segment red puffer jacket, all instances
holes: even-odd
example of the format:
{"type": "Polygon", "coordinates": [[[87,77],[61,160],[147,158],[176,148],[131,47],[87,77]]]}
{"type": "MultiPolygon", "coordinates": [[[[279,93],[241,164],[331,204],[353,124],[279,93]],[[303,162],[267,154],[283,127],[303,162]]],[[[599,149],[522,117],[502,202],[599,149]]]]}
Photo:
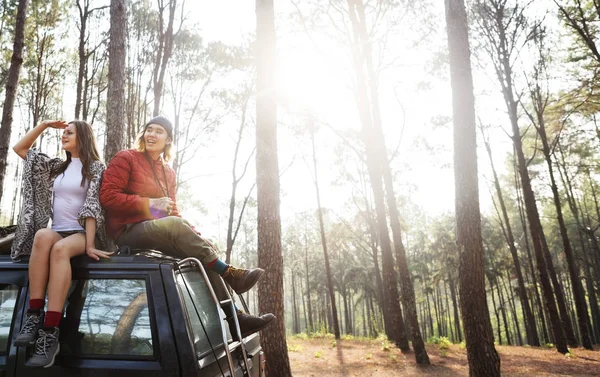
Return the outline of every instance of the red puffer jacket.
{"type": "MultiPolygon", "coordinates": [[[[168,216],[166,213],[159,214],[150,212],[149,199],[166,196],[157,183],[151,169],[154,169],[163,189],[168,192],[168,196],[176,203],[176,179],[174,170],[164,163],[161,158],[153,162],[151,166],[144,153],[133,150],[125,150],[116,154],[109,164],[104,173],[100,194],[100,201],[106,212],[106,231],[112,238],[116,240],[126,225],[168,216]]],[[[180,216],[175,205],[169,216],[180,216]]]]}

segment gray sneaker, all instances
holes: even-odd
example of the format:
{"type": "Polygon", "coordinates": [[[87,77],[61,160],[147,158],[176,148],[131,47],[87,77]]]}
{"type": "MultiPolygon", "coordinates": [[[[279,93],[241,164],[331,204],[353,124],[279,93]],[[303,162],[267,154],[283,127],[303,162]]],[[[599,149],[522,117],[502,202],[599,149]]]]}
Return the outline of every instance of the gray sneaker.
{"type": "Polygon", "coordinates": [[[54,363],[56,355],[60,352],[59,337],[59,329],[55,327],[49,330],[40,329],[38,333],[38,337],[35,343],[35,348],[32,357],[24,364],[28,367],[40,367],[47,368],[51,367],[54,363]]]}
{"type": "Polygon", "coordinates": [[[32,313],[28,312],[25,323],[21,329],[14,342],[14,345],[18,347],[32,346],[35,342],[39,331],[43,326],[45,316],[45,312],[37,313],[32,313]]]}

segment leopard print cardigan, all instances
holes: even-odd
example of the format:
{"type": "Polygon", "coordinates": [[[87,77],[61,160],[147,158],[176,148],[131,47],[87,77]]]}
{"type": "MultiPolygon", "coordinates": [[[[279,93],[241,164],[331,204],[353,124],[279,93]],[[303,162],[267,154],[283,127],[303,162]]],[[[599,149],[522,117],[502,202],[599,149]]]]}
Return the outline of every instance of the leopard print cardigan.
{"type": "MultiPolygon", "coordinates": [[[[49,221],[52,216],[52,193],[54,180],[50,173],[64,161],[59,158],[52,158],[31,148],[26,157],[22,183],[23,201],[17,224],[17,228],[11,251],[11,257],[13,261],[18,261],[24,256],[31,254],[32,247],[35,234],[38,230],[48,227],[49,221]]],[[[96,243],[99,248],[112,252],[115,244],[106,236],[104,212],[99,200],[99,193],[102,177],[105,167],[101,161],[96,161],[91,164],[90,168],[93,178],[89,183],[85,201],[78,213],[78,222],[85,228],[85,218],[90,217],[96,218],[96,243]]]]}

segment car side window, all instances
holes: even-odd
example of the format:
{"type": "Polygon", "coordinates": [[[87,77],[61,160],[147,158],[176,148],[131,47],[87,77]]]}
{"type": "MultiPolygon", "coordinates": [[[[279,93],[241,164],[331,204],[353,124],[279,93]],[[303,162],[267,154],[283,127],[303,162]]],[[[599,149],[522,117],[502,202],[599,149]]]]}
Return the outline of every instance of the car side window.
{"type": "Polygon", "coordinates": [[[19,289],[17,286],[8,284],[0,284],[0,355],[4,355],[7,354],[9,335],[13,320],[15,307],[18,296],[19,289]]]}
{"type": "Polygon", "coordinates": [[[221,309],[217,307],[203,278],[200,272],[196,271],[189,271],[176,274],[177,283],[183,299],[193,334],[193,341],[197,355],[200,357],[211,351],[211,348],[217,347],[223,344],[221,325],[225,326],[228,338],[231,337],[227,326],[222,319],[221,309]]]}
{"type": "Polygon", "coordinates": [[[90,279],[73,281],[72,287],[67,300],[67,307],[65,311],[65,319],[61,325],[66,332],[65,337],[69,346],[67,352],[75,356],[103,356],[107,355],[138,359],[145,359],[154,355],[154,343],[152,335],[146,283],[145,279],[90,279]]]}

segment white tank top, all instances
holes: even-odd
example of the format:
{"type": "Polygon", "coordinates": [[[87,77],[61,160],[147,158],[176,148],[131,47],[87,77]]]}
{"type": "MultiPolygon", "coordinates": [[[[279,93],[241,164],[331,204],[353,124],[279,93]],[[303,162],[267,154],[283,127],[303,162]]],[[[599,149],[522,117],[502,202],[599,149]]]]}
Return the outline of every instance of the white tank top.
{"type": "Polygon", "coordinates": [[[64,173],[57,176],[54,181],[53,188],[53,207],[52,230],[61,231],[84,230],[78,221],[78,214],[85,201],[86,196],[89,185],[87,179],[82,188],[80,185],[82,177],[81,170],[82,164],[79,158],[72,158],[71,162],[68,166],[64,173]]]}

